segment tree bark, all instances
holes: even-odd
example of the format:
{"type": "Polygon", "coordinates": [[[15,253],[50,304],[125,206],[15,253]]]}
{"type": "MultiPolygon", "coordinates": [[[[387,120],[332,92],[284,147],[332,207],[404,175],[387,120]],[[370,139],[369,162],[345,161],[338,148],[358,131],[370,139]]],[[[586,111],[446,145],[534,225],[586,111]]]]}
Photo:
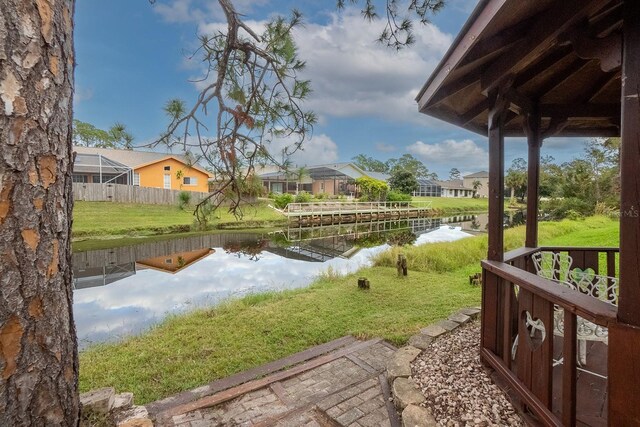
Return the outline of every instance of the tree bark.
{"type": "Polygon", "coordinates": [[[71,176],[72,164],[71,134],[74,60],[73,41],[74,0],[0,0],[0,425],[77,425],[79,415],[77,342],[72,314],[72,285],[70,236],[72,208],[71,176]]]}

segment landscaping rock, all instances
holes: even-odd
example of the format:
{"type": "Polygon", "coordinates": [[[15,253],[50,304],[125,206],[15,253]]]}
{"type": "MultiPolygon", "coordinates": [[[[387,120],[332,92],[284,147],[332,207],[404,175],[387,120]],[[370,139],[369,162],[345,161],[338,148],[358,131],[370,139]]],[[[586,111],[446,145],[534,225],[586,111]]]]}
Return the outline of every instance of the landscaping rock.
{"type": "Polygon", "coordinates": [[[134,406],[134,407],[117,415],[116,423],[117,427],[146,427],[153,426],[153,424],[149,418],[149,414],[145,406],[134,406]]]}
{"type": "Polygon", "coordinates": [[[475,321],[459,327],[454,331],[434,341],[429,350],[422,353],[412,364],[412,378],[419,386],[426,399],[424,404],[441,426],[464,426],[468,425],[481,426],[506,426],[519,427],[525,425],[500,388],[492,382],[480,361],[479,355],[480,331],[480,321],[475,321]]]}
{"type": "Polygon", "coordinates": [[[433,340],[433,337],[432,337],[423,333],[412,336],[409,340],[409,344],[414,347],[424,350],[429,347],[433,340]]]}
{"type": "Polygon", "coordinates": [[[418,405],[426,401],[425,397],[413,380],[406,378],[396,378],[393,383],[392,388],[392,393],[396,407],[401,410],[411,404],[418,405]]]}
{"type": "Polygon", "coordinates": [[[425,408],[419,406],[413,405],[409,405],[402,411],[402,423],[403,427],[436,427],[437,423],[431,413],[425,408]]]}
{"type": "Polygon", "coordinates": [[[411,375],[411,363],[421,352],[421,350],[412,346],[408,346],[398,349],[390,360],[387,365],[387,375],[390,381],[392,381],[398,377],[407,377],[411,375]]]}
{"type": "Polygon", "coordinates": [[[447,332],[447,330],[442,327],[435,324],[433,324],[421,329],[421,333],[431,337],[435,338],[447,332]]]}
{"type": "Polygon", "coordinates": [[[125,410],[130,408],[133,404],[133,393],[126,392],[115,395],[114,400],[112,407],[113,410],[125,410]]]}
{"type": "Polygon", "coordinates": [[[128,420],[124,422],[118,424],[118,427],[153,427],[153,422],[148,418],[143,418],[141,419],[136,419],[128,420]]]}
{"type": "Polygon", "coordinates": [[[451,331],[457,328],[460,324],[456,322],[449,320],[443,320],[439,322],[435,325],[439,326],[448,331],[451,331]]]}
{"type": "Polygon", "coordinates": [[[107,387],[80,394],[80,400],[83,412],[87,413],[92,412],[101,414],[105,414],[109,413],[113,406],[115,395],[115,389],[112,387],[107,387]]]}
{"type": "Polygon", "coordinates": [[[470,317],[466,315],[459,312],[453,314],[448,317],[448,320],[450,320],[459,324],[464,324],[470,321],[471,319],[470,317]]]}
{"type": "Polygon", "coordinates": [[[478,308],[464,308],[460,310],[457,312],[468,316],[472,318],[470,319],[476,319],[482,311],[478,308]]]}

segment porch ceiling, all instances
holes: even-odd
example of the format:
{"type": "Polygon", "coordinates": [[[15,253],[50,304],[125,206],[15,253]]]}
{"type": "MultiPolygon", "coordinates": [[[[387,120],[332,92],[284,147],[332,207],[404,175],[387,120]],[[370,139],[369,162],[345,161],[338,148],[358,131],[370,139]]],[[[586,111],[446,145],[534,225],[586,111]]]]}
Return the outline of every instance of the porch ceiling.
{"type": "Polygon", "coordinates": [[[523,124],[525,114],[538,110],[542,118],[543,136],[618,136],[620,132],[621,54],[622,2],[618,0],[481,0],[446,55],[424,86],[417,98],[421,112],[483,135],[487,134],[489,109],[492,104],[488,96],[499,89],[510,104],[505,126],[505,136],[524,136],[523,124]]]}

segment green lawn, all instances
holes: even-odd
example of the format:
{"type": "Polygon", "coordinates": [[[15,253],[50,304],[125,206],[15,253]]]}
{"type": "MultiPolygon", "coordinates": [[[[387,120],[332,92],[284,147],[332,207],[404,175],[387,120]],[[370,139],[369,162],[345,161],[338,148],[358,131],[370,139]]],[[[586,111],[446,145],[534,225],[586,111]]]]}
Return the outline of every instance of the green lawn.
{"type": "Polygon", "coordinates": [[[483,212],[488,210],[488,199],[484,198],[458,198],[436,197],[413,197],[412,201],[428,201],[432,202],[432,208],[441,211],[446,211],[450,213],[471,212],[483,212]]]}
{"type": "MultiPolygon", "coordinates": [[[[449,243],[441,243],[401,249],[409,259],[410,270],[408,279],[396,278],[394,251],[375,259],[378,265],[341,278],[328,274],[308,288],[283,292],[250,296],[218,307],[171,318],[141,336],[129,338],[119,343],[94,346],[80,354],[80,383],[82,391],[107,386],[134,392],[138,403],[152,401],[279,358],[350,333],[361,338],[380,336],[400,346],[422,326],[445,317],[460,307],[480,305],[480,289],[468,285],[468,275],[479,270],[479,260],[486,255],[486,235],[449,243]],[[371,291],[358,291],[356,283],[358,276],[367,276],[371,282],[371,291]]],[[[542,244],[571,245],[587,245],[598,237],[605,240],[599,244],[616,244],[618,223],[610,219],[598,217],[584,220],[541,224],[540,235],[542,244]]],[[[505,232],[505,244],[510,248],[521,246],[524,239],[524,227],[519,227],[505,232]]]]}
{"type": "MultiPolygon", "coordinates": [[[[128,204],[105,202],[83,202],[79,201],[74,204],[73,219],[73,232],[74,238],[80,238],[114,236],[134,236],[186,232],[191,231],[194,223],[193,209],[182,210],[175,206],[128,204]]],[[[242,221],[238,221],[235,217],[224,208],[215,213],[211,224],[212,228],[233,227],[267,227],[283,221],[284,217],[279,213],[268,207],[266,202],[260,201],[253,205],[248,205],[243,208],[244,216],[242,221]]]]}

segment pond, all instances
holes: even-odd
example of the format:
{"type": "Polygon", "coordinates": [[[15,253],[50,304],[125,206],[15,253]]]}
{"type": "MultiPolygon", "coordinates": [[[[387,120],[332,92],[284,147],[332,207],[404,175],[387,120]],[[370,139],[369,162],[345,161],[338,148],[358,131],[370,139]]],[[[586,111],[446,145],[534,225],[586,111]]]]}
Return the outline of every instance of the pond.
{"type": "Polygon", "coordinates": [[[286,239],[287,232],[267,234],[243,233],[211,234],[179,238],[110,249],[73,253],[74,284],[74,315],[81,349],[92,343],[116,340],[142,331],[159,322],[168,315],[197,308],[214,306],[227,299],[260,292],[298,288],[309,285],[321,274],[330,270],[339,274],[350,273],[370,264],[371,256],[388,248],[387,239],[399,238],[404,231],[417,244],[439,241],[452,241],[484,230],[486,226],[486,214],[426,219],[381,224],[368,230],[333,230],[328,228],[299,236],[302,240],[292,241],[286,239]]]}

